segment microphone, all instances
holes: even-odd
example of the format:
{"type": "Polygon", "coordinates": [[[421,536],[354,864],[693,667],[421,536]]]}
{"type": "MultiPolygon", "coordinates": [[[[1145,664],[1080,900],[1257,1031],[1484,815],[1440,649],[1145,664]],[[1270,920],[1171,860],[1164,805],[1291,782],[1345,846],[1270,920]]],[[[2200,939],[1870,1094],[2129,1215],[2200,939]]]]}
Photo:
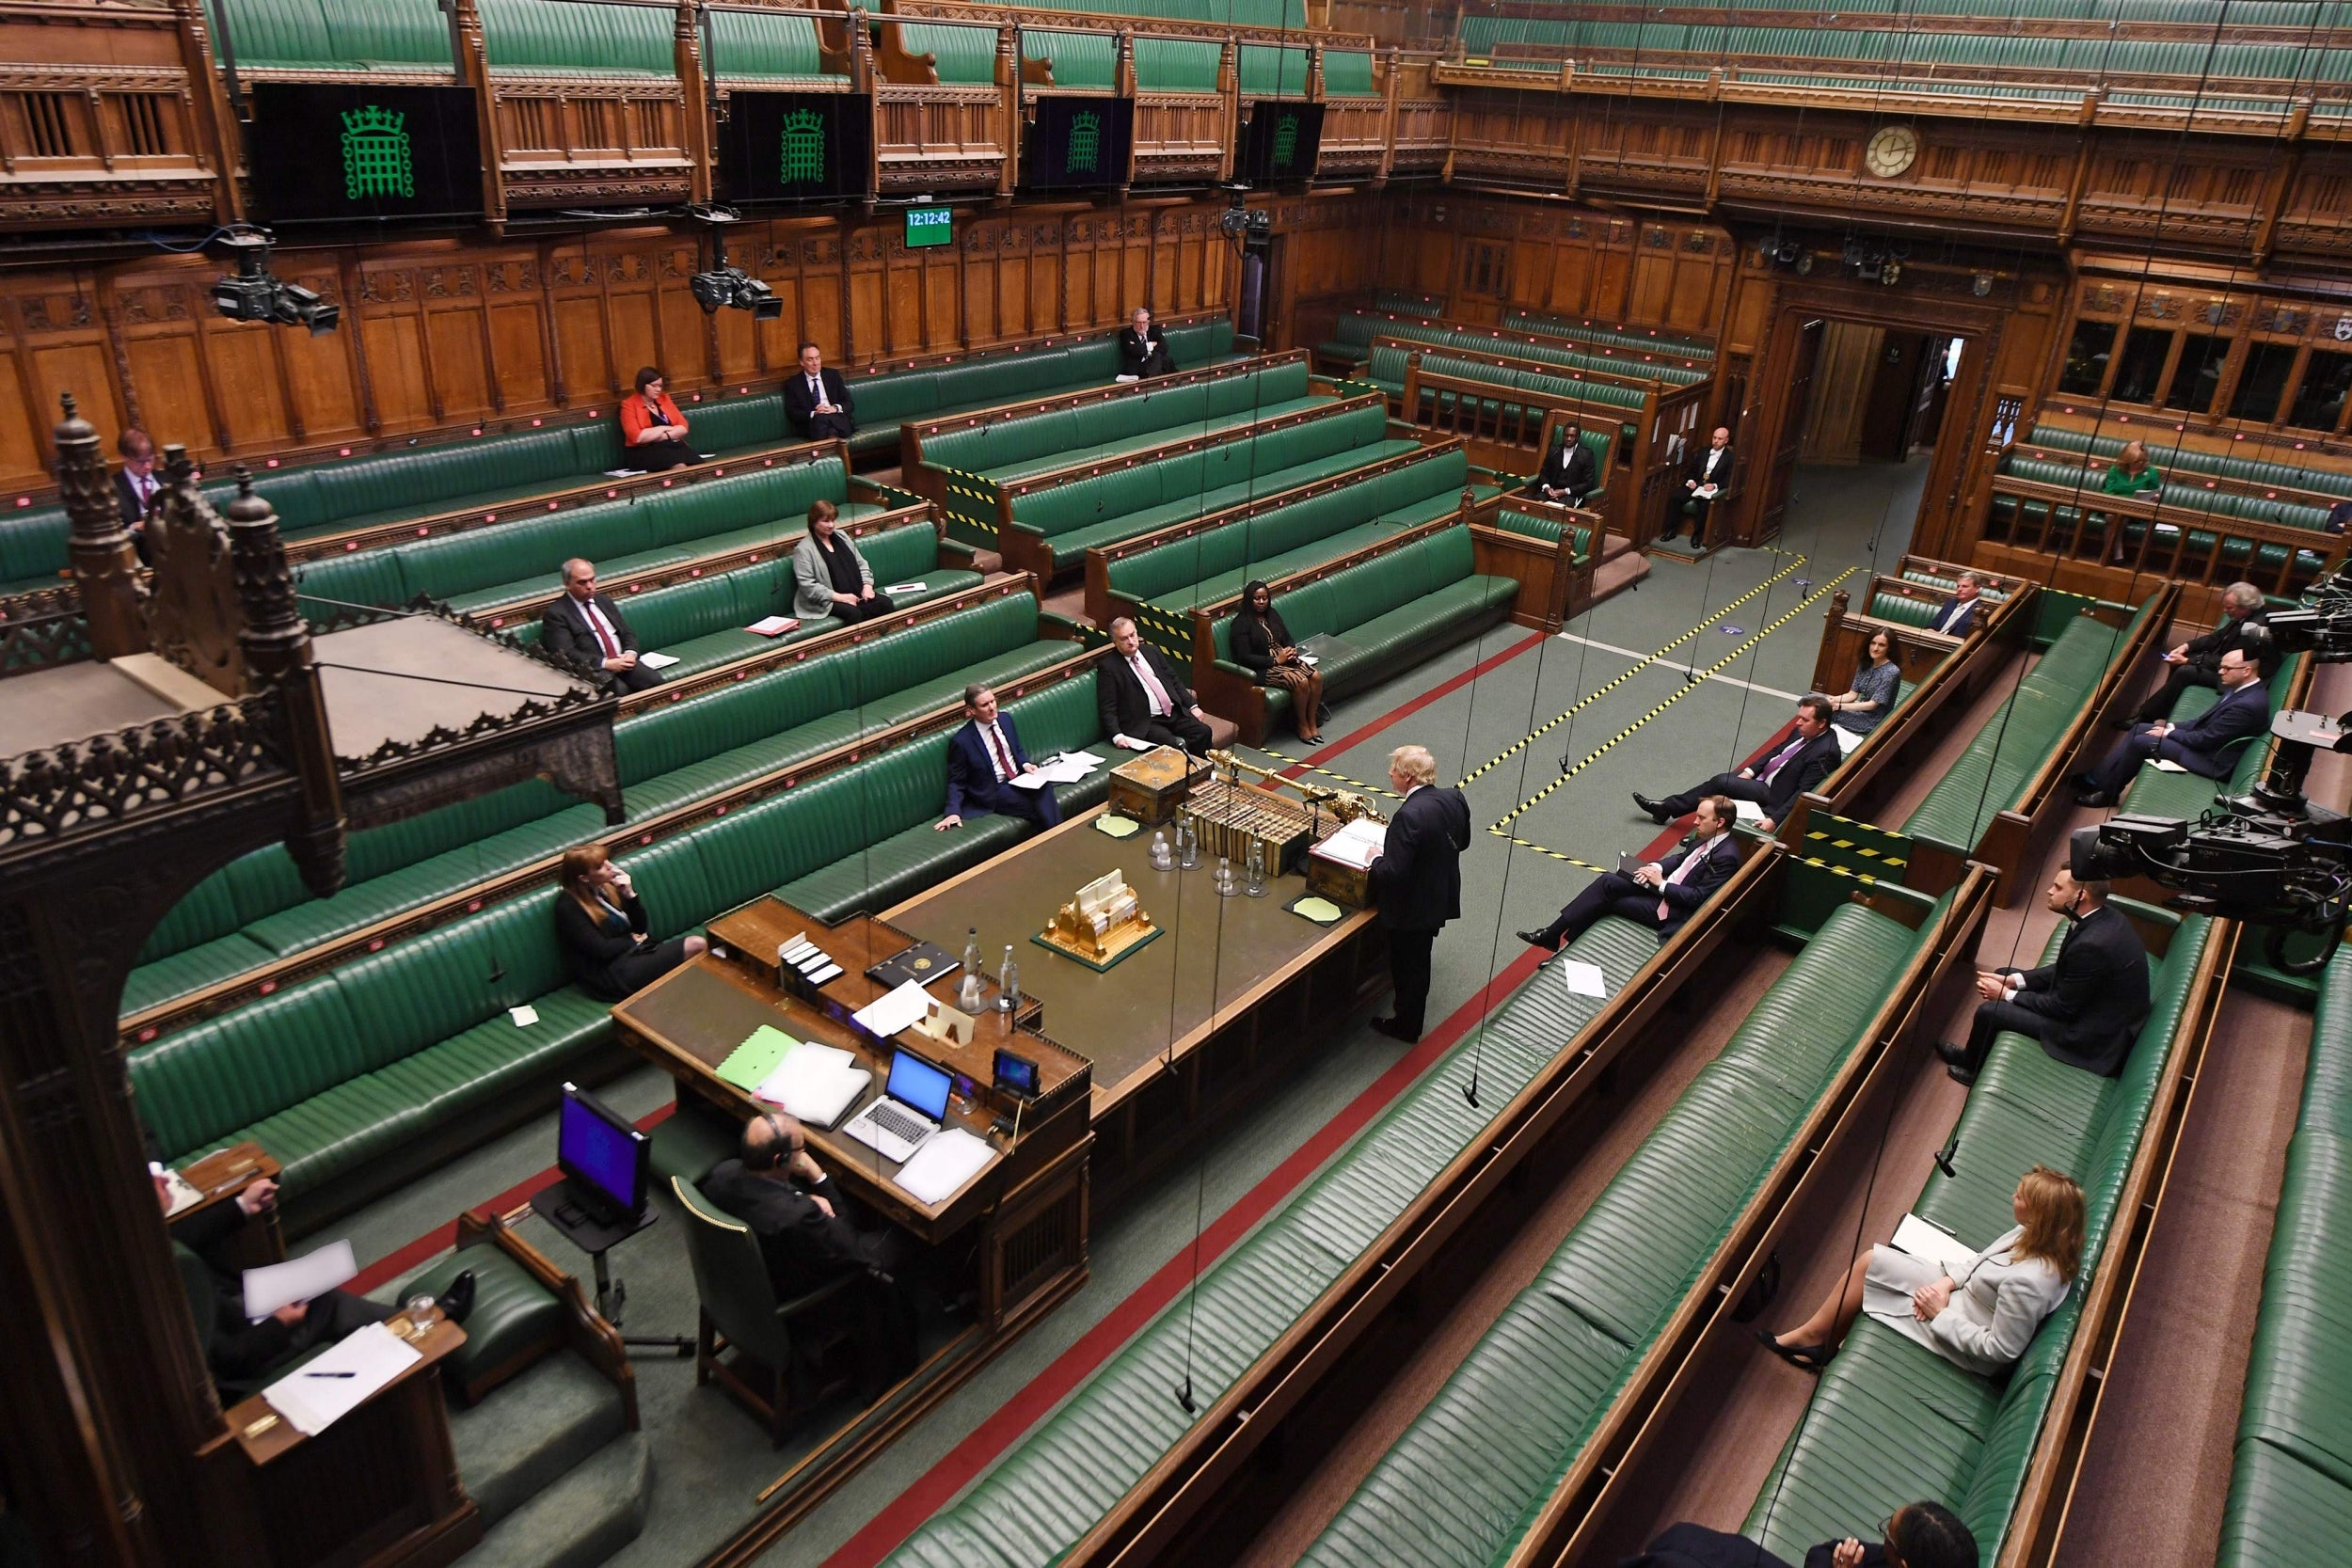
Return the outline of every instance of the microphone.
{"type": "Polygon", "coordinates": [[[1184,1410],[1189,1415],[1197,1414],[1199,1407],[1195,1400],[1191,1379],[1188,1373],[1181,1386],[1175,1391],[1177,1402],[1184,1410]]]}
{"type": "Polygon", "coordinates": [[[1465,1086],[1463,1092],[1467,1103],[1473,1108],[1483,1108],[1478,1093],[1479,1074],[1479,1068],[1474,1063],[1472,1077],[1465,1086]]]}
{"type": "Polygon", "coordinates": [[[1953,1160],[1960,1139],[1960,1130],[1956,1125],[1946,1145],[1932,1156],[1935,1164],[1947,1179],[1955,1178],[1953,1160]]]}

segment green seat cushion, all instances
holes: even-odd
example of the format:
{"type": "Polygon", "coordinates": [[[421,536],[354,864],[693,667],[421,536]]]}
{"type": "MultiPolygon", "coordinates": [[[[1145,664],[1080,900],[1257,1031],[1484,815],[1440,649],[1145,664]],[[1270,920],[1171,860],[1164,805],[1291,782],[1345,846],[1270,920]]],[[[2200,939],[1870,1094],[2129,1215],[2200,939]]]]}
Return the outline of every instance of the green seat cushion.
{"type": "Polygon", "coordinates": [[[394,1299],[404,1301],[419,1293],[440,1297],[461,1272],[471,1272],[475,1280],[473,1305],[465,1321],[466,1341],[443,1364],[463,1386],[540,1350],[555,1348],[564,1343],[569,1315],[562,1300],[502,1249],[487,1242],[457,1249],[401,1282],[394,1299]]]}

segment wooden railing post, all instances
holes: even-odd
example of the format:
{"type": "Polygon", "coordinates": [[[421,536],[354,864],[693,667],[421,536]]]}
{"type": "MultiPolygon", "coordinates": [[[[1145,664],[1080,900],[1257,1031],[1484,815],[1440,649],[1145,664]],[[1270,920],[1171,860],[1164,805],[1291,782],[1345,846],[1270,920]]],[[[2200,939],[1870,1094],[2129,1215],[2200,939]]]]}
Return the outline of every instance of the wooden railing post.
{"type": "Polygon", "coordinates": [[[685,145],[692,165],[690,179],[691,198],[700,203],[712,199],[713,165],[715,156],[715,131],[712,121],[712,96],[715,84],[701,50],[694,0],[677,0],[674,39],[675,67],[684,91],[685,145]]]}
{"type": "Polygon", "coordinates": [[[503,151],[496,93],[490,78],[483,24],[477,0],[453,0],[453,35],[457,81],[474,88],[478,134],[483,163],[482,178],[485,215],[490,224],[502,224],[508,214],[503,175],[503,151]]]}

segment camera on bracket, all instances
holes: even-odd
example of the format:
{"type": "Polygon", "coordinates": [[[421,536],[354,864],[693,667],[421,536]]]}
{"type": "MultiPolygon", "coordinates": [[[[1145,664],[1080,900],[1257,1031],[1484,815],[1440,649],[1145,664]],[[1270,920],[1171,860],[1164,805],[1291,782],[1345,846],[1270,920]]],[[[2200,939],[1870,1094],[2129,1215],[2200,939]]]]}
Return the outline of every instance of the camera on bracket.
{"type": "Polygon", "coordinates": [[[1249,187],[1236,182],[1225,185],[1229,198],[1229,208],[1219,215],[1219,230],[1228,235],[1269,234],[1271,228],[1270,213],[1266,209],[1248,207],[1247,200],[1249,187]]]}

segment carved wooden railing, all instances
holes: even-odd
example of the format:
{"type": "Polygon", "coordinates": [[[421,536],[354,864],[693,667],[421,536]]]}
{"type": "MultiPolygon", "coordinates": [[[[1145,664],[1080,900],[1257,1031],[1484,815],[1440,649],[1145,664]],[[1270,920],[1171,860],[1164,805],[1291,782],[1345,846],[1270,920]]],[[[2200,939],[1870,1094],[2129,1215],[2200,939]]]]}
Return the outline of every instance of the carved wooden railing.
{"type": "Polygon", "coordinates": [[[2028,578],[2049,578],[2056,557],[2060,585],[2112,597],[2128,597],[2132,584],[2169,578],[2214,590],[2238,580],[2252,581],[2266,594],[2293,597],[2344,561],[2344,536],[2276,523],[2245,520],[2194,508],[1994,474],[1980,525],[1979,552],[1996,567],[2028,578]]]}

